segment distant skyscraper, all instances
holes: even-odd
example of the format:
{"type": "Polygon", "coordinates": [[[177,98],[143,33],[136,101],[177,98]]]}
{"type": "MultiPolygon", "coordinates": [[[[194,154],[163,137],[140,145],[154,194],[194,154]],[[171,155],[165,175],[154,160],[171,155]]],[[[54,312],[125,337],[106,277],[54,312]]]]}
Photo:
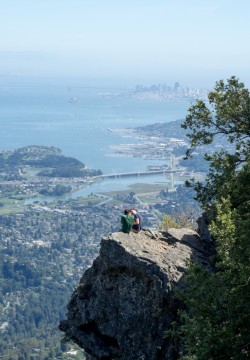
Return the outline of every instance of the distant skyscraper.
{"type": "Polygon", "coordinates": [[[179,82],[175,82],[174,89],[176,92],[180,86],[179,82]]]}

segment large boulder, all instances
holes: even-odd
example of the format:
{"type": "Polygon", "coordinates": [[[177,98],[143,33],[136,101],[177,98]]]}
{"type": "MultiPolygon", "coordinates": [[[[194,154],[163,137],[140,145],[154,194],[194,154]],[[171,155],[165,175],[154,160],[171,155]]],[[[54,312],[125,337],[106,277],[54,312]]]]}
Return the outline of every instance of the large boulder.
{"type": "Polygon", "coordinates": [[[109,360],[137,360],[142,359],[149,360],[178,359],[178,348],[166,334],[172,321],[176,319],[178,309],[180,305],[173,294],[173,287],[182,285],[182,278],[186,271],[188,260],[197,261],[209,267],[209,250],[201,240],[197,233],[189,229],[171,229],[167,232],[161,232],[153,233],[148,230],[127,234],[116,232],[101,241],[100,254],[89,269],[84,273],[77,288],[74,292],[68,307],[67,320],[61,322],[59,328],[71,339],[84,349],[90,359],[109,360]]]}

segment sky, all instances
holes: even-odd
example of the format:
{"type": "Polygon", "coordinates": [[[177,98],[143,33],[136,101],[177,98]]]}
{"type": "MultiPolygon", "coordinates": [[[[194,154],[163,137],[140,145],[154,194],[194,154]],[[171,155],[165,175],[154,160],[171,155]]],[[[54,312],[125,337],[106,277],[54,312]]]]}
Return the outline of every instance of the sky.
{"type": "Polygon", "coordinates": [[[216,80],[228,78],[235,75],[248,86],[250,85],[250,48],[249,44],[250,32],[250,0],[73,0],[9,0],[0,2],[0,75],[35,76],[61,76],[91,78],[98,80],[111,79],[115,81],[147,84],[179,81],[182,85],[206,87],[212,86],[216,80]]]}

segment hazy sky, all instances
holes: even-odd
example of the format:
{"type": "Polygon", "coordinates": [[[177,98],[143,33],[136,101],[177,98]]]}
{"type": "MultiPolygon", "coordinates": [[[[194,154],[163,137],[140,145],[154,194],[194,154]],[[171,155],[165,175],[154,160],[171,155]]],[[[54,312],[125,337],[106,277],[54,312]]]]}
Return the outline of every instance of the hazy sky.
{"type": "Polygon", "coordinates": [[[250,0],[74,0],[2,0],[0,6],[0,33],[0,74],[61,75],[119,79],[144,83],[148,82],[179,81],[186,85],[210,86],[216,80],[236,75],[249,86],[250,82],[250,48],[249,44],[250,34],[250,0]]]}

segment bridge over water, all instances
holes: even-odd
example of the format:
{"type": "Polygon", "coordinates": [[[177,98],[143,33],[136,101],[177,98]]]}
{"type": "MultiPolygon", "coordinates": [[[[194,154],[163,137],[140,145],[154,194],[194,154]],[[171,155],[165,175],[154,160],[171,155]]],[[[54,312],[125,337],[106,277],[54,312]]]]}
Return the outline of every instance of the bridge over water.
{"type": "Polygon", "coordinates": [[[129,177],[133,177],[138,176],[136,177],[143,176],[148,176],[162,174],[171,174],[180,172],[183,170],[155,170],[153,171],[147,171],[133,172],[121,173],[105,174],[98,176],[95,178],[105,179],[112,178],[129,177]]]}

